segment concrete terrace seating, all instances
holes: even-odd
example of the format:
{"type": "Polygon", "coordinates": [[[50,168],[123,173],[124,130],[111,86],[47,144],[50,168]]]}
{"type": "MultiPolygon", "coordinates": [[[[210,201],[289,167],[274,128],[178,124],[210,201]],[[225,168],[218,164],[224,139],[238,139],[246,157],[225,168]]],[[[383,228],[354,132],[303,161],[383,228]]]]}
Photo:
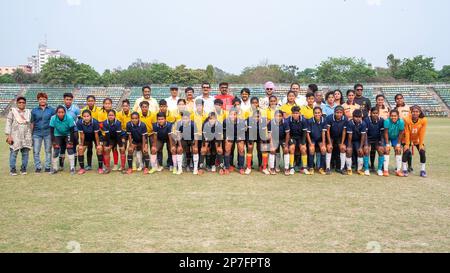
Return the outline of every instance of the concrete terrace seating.
{"type": "Polygon", "coordinates": [[[86,105],[86,99],[88,95],[92,95],[96,97],[96,105],[101,107],[105,98],[110,98],[113,102],[113,108],[117,108],[119,101],[123,95],[125,88],[123,87],[81,87],[77,93],[75,97],[75,103],[81,108],[86,105]]]}
{"type": "Polygon", "coordinates": [[[3,114],[4,112],[11,102],[13,102],[17,95],[21,90],[21,87],[18,85],[1,85],[0,88],[0,114],[3,114]]]}
{"type": "Polygon", "coordinates": [[[434,88],[443,101],[447,104],[446,105],[450,107],[450,87],[436,87],[434,88]]]}
{"type": "Polygon", "coordinates": [[[411,106],[414,105],[419,105],[428,116],[441,116],[445,115],[445,113],[437,100],[428,91],[425,87],[411,87],[399,86],[397,87],[383,87],[382,90],[386,97],[391,107],[395,107],[395,95],[400,93],[404,96],[406,104],[411,106]]]}
{"type": "Polygon", "coordinates": [[[73,93],[74,89],[73,87],[59,87],[39,86],[27,86],[25,96],[27,100],[27,107],[30,109],[34,108],[38,106],[37,95],[38,93],[43,92],[48,95],[48,104],[53,107],[56,107],[63,104],[63,93],[73,93]]]}

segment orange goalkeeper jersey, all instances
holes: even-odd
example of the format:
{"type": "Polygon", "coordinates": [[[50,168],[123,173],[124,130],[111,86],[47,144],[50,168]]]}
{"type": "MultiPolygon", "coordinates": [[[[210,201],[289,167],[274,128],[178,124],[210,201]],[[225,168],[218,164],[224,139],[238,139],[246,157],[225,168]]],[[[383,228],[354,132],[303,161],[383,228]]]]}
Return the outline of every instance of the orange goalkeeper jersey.
{"type": "Polygon", "coordinates": [[[408,146],[412,145],[411,144],[415,145],[419,145],[421,147],[423,146],[424,142],[427,125],[427,119],[425,118],[419,118],[417,122],[414,123],[411,118],[410,116],[409,118],[405,119],[405,144],[408,146]]]}

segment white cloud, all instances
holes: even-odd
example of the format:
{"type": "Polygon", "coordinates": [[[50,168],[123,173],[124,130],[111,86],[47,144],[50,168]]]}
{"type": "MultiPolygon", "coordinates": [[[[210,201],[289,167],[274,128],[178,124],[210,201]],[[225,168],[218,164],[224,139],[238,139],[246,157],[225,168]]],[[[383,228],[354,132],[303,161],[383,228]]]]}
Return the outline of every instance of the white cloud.
{"type": "Polygon", "coordinates": [[[380,6],[382,4],[382,0],[367,0],[367,4],[370,6],[380,6]]]}
{"type": "Polygon", "coordinates": [[[66,0],[67,5],[70,6],[80,6],[81,4],[81,0],[66,0]]]}

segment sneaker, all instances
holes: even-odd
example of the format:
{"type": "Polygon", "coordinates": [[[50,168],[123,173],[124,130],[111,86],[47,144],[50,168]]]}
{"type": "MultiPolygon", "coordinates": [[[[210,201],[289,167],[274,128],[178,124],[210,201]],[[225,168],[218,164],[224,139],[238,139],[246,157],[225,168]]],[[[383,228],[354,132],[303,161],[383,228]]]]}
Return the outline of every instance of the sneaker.
{"type": "Polygon", "coordinates": [[[71,176],[72,175],[75,175],[75,170],[73,167],[70,171],[71,176]]]}
{"type": "Polygon", "coordinates": [[[198,175],[199,173],[198,169],[194,169],[193,171],[193,175],[198,175]]]}
{"type": "Polygon", "coordinates": [[[370,176],[371,175],[370,170],[366,170],[364,173],[365,176],[370,176]]]}
{"type": "Polygon", "coordinates": [[[186,166],[186,172],[191,172],[191,167],[190,166],[186,166]]]}
{"type": "Polygon", "coordinates": [[[104,174],[104,172],[102,168],[99,168],[98,170],[98,174],[104,174]]]}
{"type": "Polygon", "coordinates": [[[363,176],[365,175],[365,172],[361,170],[359,170],[357,171],[358,175],[363,176]]]}
{"type": "Polygon", "coordinates": [[[82,175],[86,173],[86,170],[84,169],[80,169],[78,172],[79,175],[82,175]]]}
{"type": "MultiPolygon", "coordinates": [[[[305,171],[306,169],[302,167],[303,168],[300,168],[298,172],[300,172],[300,174],[306,174],[305,171]]],[[[297,170],[296,171],[297,173],[297,170]]]]}
{"type": "Polygon", "coordinates": [[[50,168],[46,168],[45,171],[45,173],[50,173],[51,171],[51,169],[50,168]]]}
{"type": "Polygon", "coordinates": [[[233,172],[235,169],[235,167],[234,166],[230,166],[229,168],[229,172],[233,172]]]}
{"type": "Polygon", "coordinates": [[[20,174],[21,172],[21,175],[27,175],[27,171],[25,170],[21,170],[20,174]]]}
{"type": "Polygon", "coordinates": [[[242,176],[243,175],[246,173],[244,169],[240,169],[239,172],[242,176]]]}
{"type": "Polygon", "coordinates": [[[427,175],[426,171],[421,171],[420,173],[420,177],[425,178],[427,177],[427,175]]]}
{"type": "Polygon", "coordinates": [[[169,171],[172,172],[174,168],[173,166],[169,166],[169,171]]]}
{"type": "Polygon", "coordinates": [[[39,174],[40,172],[41,174],[42,170],[41,168],[37,168],[36,170],[35,168],[35,173],[39,174]]]}
{"type": "Polygon", "coordinates": [[[217,170],[216,171],[216,167],[214,164],[211,168],[211,172],[216,172],[217,170]]]}
{"type": "Polygon", "coordinates": [[[309,169],[309,175],[314,175],[315,172],[314,168],[310,168],[312,169],[309,169]]]}
{"type": "Polygon", "coordinates": [[[127,174],[130,175],[133,173],[133,170],[134,169],[130,168],[127,170],[127,174]]]}
{"type": "Polygon", "coordinates": [[[224,175],[229,175],[230,174],[230,170],[226,169],[224,169],[224,175]]]}
{"type": "Polygon", "coordinates": [[[337,169],[336,172],[340,174],[345,175],[345,173],[343,169],[337,169]]]}
{"type": "Polygon", "coordinates": [[[140,167],[135,170],[139,172],[143,171],[143,169],[144,168],[140,167]]]}
{"type": "Polygon", "coordinates": [[[177,173],[177,168],[173,167],[172,170],[172,172],[175,176],[177,173]]]}
{"type": "Polygon", "coordinates": [[[162,172],[164,169],[164,167],[160,166],[159,165],[156,169],[157,172],[162,172]]]}
{"type": "Polygon", "coordinates": [[[58,170],[52,169],[49,174],[52,175],[54,175],[58,173],[58,170]]]}
{"type": "Polygon", "coordinates": [[[144,168],[143,173],[145,175],[149,174],[149,169],[148,168],[144,168]]]}
{"type": "Polygon", "coordinates": [[[295,175],[296,171],[295,172],[295,168],[291,168],[289,172],[289,175],[295,175]]]}
{"type": "Polygon", "coordinates": [[[403,173],[404,177],[408,177],[409,176],[409,172],[404,170],[403,173]]]}
{"type": "Polygon", "coordinates": [[[327,174],[325,175],[331,175],[331,169],[327,168],[329,169],[326,169],[325,173],[327,174]]]}
{"type": "Polygon", "coordinates": [[[275,169],[270,169],[269,171],[271,175],[276,175],[277,174],[275,169]]]}
{"type": "Polygon", "coordinates": [[[370,173],[371,172],[375,173],[376,171],[375,167],[372,166],[370,169],[370,173]]]}
{"type": "Polygon", "coordinates": [[[87,171],[91,171],[92,169],[92,167],[90,166],[86,166],[85,169],[87,171]]]}
{"type": "Polygon", "coordinates": [[[276,167],[275,170],[276,173],[280,173],[281,171],[282,170],[278,167],[276,167]]]}
{"type": "Polygon", "coordinates": [[[132,171],[137,171],[137,168],[133,166],[132,171]]]}
{"type": "Polygon", "coordinates": [[[203,170],[205,169],[199,169],[198,171],[198,175],[203,175],[205,171],[203,170]]]}
{"type": "Polygon", "coordinates": [[[353,175],[353,171],[350,169],[348,169],[346,174],[350,176],[353,175]]]}
{"type": "Polygon", "coordinates": [[[225,170],[221,168],[220,170],[219,168],[219,175],[224,175],[225,174],[225,170]]]}
{"type": "Polygon", "coordinates": [[[123,171],[123,168],[120,166],[118,170],[119,172],[123,171]]]}
{"type": "Polygon", "coordinates": [[[381,170],[377,170],[377,175],[379,176],[383,176],[383,171],[381,170]]]}
{"type": "Polygon", "coordinates": [[[252,169],[247,168],[245,171],[246,176],[247,175],[250,175],[252,171],[252,169]]]}
{"type": "Polygon", "coordinates": [[[153,174],[158,171],[154,168],[152,168],[149,172],[149,174],[153,174]]]}
{"type": "Polygon", "coordinates": [[[326,174],[324,169],[322,168],[321,168],[318,170],[319,174],[324,175],[326,174]]]}
{"type": "Polygon", "coordinates": [[[105,174],[109,174],[111,172],[109,168],[107,168],[103,170],[104,175],[105,174]]]}
{"type": "Polygon", "coordinates": [[[177,171],[176,174],[177,175],[181,175],[183,172],[183,170],[181,169],[177,171]]]}
{"type": "Polygon", "coordinates": [[[396,176],[400,177],[404,177],[404,173],[403,172],[398,170],[398,171],[395,172],[396,176]]]}
{"type": "Polygon", "coordinates": [[[408,167],[408,172],[412,173],[414,171],[413,167],[408,167]]]}
{"type": "Polygon", "coordinates": [[[383,171],[383,176],[385,177],[389,177],[389,171],[383,171]]]}
{"type": "Polygon", "coordinates": [[[10,175],[13,176],[17,176],[17,171],[14,169],[10,171],[10,175]]]}
{"type": "Polygon", "coordinates": [[[309,171],[311,170],[305,169],[303,169],[303,172],[300,172],[306,175],[311,175],[313,174],[309,171]]]}
{"type": "Polygon", "coordinates": [[[263,168],[262,173],[266,175],[270,175],[271,174],[268,169],[264,169],[263,168]]]}

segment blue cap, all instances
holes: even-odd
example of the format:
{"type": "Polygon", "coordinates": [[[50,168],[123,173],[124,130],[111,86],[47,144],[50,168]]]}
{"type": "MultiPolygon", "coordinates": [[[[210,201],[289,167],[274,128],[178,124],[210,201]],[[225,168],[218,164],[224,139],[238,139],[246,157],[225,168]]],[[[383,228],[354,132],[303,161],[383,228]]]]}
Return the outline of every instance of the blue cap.
{"type": "Polygon", "coordinates": [[[175,89],[179,90],[177,89],[179,89],[177,84],[171,84],[170,86],[170,90],[175,89]]]}

